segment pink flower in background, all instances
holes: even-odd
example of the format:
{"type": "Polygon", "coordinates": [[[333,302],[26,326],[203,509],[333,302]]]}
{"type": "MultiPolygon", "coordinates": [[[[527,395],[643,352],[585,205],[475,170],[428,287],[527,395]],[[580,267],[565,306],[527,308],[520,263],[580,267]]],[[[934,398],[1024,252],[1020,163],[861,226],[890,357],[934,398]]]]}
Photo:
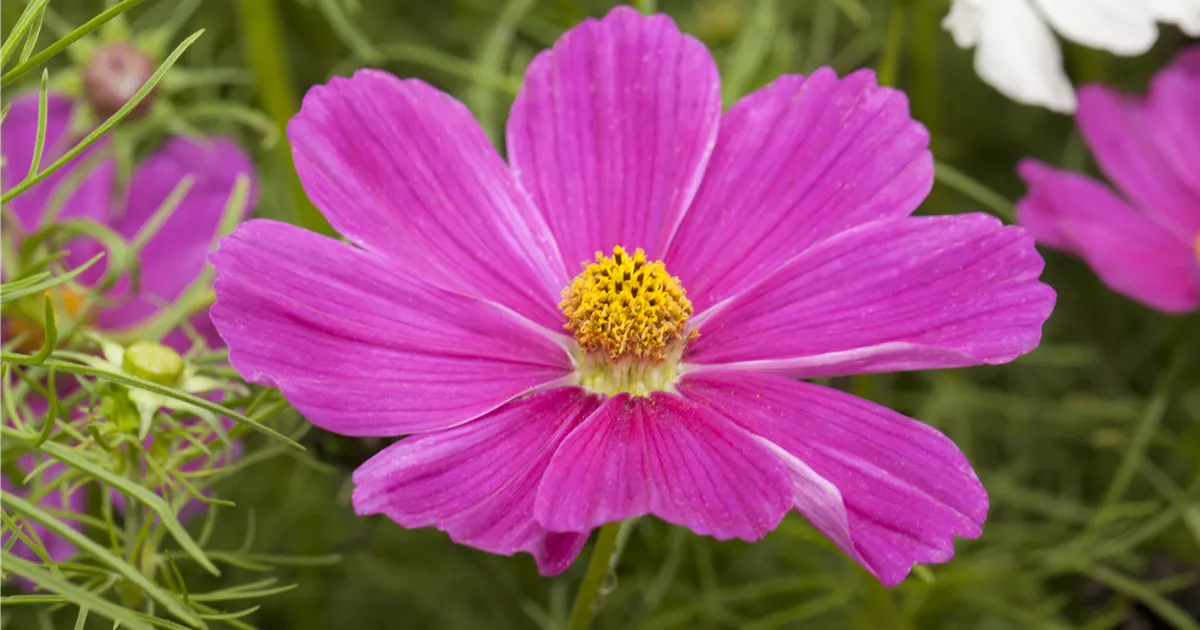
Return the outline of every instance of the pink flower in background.
{"type": "MultiPolygon", "coordinates": [[[[123,195],[114,197],[116,165],[110,158],[89,164],[98,153],[94,147],[34,187],[13,199],[5,208],[15,227],[27,233],[37,230],[53,204],[62,203],[57,219],[90,219],[107,226],[131,240],[186,175],[194,176],[194,183],[173,214],[140,251],[141,285],[139,293],[130,295],[128,279],[123,280],[107,294],[115,301],[101,307],[89,323],[100,331],[132,329],[145,322],[178,297],[201,274],[227,200],[239,174],[254,175],[249,157],[231,140],[194,141],[176,137],[138,164],[123,195]],[[64,196],[63,185],[89,166],[76,189],[64,196]]],[[[21,181],[29,170],[34,150],[38,119],[38,99],[36,94],[15,98],[2,124],[3,169],[0,175],[5,189],[21,181]]],[[[84,106],[62,96],[49,96],[45,144],[41,165],[43,169],[71,148],[76,139],[68,132],[74,108],[84,106]]],[[[78,266],[101,251],[99,244],[81,239],[68,244],[67,266],[78,266]]],[[[5,314],[5,337],[16,331],[40,333],[41,322],[23,314],[5,314]]],[[[43,504],[79,511],[83,509],[83,493],[77,490],[64,499],[59,492],[46,495],[43,504]]],[[[60,560],[74,553],[73,546],[48,533],[42,538],[53,559],[60,560]]],[[[221,343],[205,313],[191,321],[196,330],[217,345],[221,343]]],[[[183,330],[175,330],[163,342],[182,353],[191,345],[183,330]]],[[[96,283],[103,274],[103,261],[79,277],[84,284],[96,283]]],[[[67,291],[61,296],[68,311],[80,307],[81,299],[67,291]]],[[[49,479],[61,474],[65,467],[55,463],[44,473],[49,479]]],[[[36,416],[44,412],[44,401],[34,400],[31,405],[36,416]]],[[[19,463],[21,470],[31,470],[37,463],[31,457],[19,463]]],[[[184,467],[197,470],[204,464],[198,460],[184,467]]],[[[5,478],[4,491],[17,491],[5,478]]]]}
{"type": "Polygon", "coordinates": [[[914,563],[943,562],[953,555],[953,536],[977,537],[989,505],[985,491],[957,446],[936,430],[873,403],[795,378],[1004,363],[1036,347],[1055,294],[1037,280],[1043,265],[1028,234],[984,215],[910,218],[933,184],[927,132],[909,116],[903,94],[877,85],[869,70],[838,78],[831,70],[781,78],[722,113],[719,78],[709,51],[665,18],[618,7],[602,20],[586,20],[533,60],[507,123],[507,165],[461,103],[423,83],[368,69],[311,89],[288,129],[299,174],[314,203],[351,245],[273,221],[251,220],[223,241],[214,257],[217,297],[211,315],[240,374],[255,382],[278,387],[307,418],[328,430],[352,436],[410,436],[385,449],[355,472],[353,502],[359,514],[383,514],[405,527],[436,526],[456,541],[496,553],[531,552],[545,575],[567,568],[597,525],[648,514],[717,538],[759,539],[794,508],[888,586],[900,582],[914,563]]]}
{"type": "Polygon", "coordinates": [[[1171,313],[1189,312],[1200,304],[1200,48],[1192,47],[1154,77],[1147,97],[1123,95],[1105,86],[1095,85],[1080,89],[1077,123],[1100,168],[1121,194],[1085,175],[1058,170],[1028,158],[1017,169],[1030,188],[1028,195],[1017,204],[1017,218],[1040,243],[1081,256],[1111,289],[1158,310],[1171,313]]]}
{"type": "MultiPolygon", "coordinates": [[[[93,325],[102,330],[134,329],[176,299],[202,272],[225,205],[239,174],[255,174],[249,156],[230,139],[221,138],[201,141],[174,137],[138,164],[125,191],[119,196],[114,195],[116,169],[113,159],[101,160],[85,173],[81,184],[63,200],[57,219],[93,219],[131,240],[186,175],[195,177],[192,187],[167,221],[141,251],[141,292],[130,296],[127,278],[108,294],[117,302],[97,312],[93,325]]],[[[3,123],[3,168],[0,174],[5,189],[19,183],[26,175],[33,155],[37,128],[37,94],[15,98],[3,123]]],[[[35,231],[71,176],[88,165],[95,147],[8,203],[16,224],[25,232],[35,231]]],[[[45,148],[40,165],[45,169],[78,141],[69,131],[74,108],[85,106],[62,96],[49,96],[45,148]]],[[[79,265],[102,251],[98,243],[80,240],[71,244],[68,265],[79,265]]],[[[103,260],[80,277],[84,283],[96,282],[103,273],[103,260]]],[[[200,316],[194,323],[201,332],[211,327],[206,316],[200,316]]],[[[186,350],[187,339],[178,332],[171,341],[186,350]]]]}

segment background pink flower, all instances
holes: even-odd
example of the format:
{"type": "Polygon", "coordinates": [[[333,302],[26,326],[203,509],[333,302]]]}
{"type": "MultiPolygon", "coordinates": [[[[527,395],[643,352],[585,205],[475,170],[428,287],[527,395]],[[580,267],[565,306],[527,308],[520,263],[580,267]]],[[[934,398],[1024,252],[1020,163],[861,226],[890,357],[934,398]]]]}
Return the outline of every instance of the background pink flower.
{"type": "Polygon", "coordinates": [[[1200,306],[1200,114],[1200,47],[1191,47],[1153,78],[1148,97],[1124,95],[1100,84],[1080,89],[1077,123],[1100,168],[1121,194],[1085,175],[1058,170],[1030,158],[1019,164],[1018,171],[1029,187],[1029,194],[1017,204],[1018,219],[1042,244],[1079,255],[1111,289],[1158,310],[1172,313],[1189,312],[1200,306]]]}
{"type": "MultiPolygon", "coordinates": [[[[114,196],[116,172],[115,161],[109,157],[92,164],[102,147],[93,147],[37,185],[13,199],[9,207],[21,231],[37,231],[59,188],[86,167],[81,185],[64,199],[58,218],[90,219],[109,227],[125,239],[132,239],[186,175],[194,178],[193,184],[175,211],[140,251],[141,281],[139,293],[131,294],[128,278],[124,278],[106,295],[115,301],[99,309],[89,324],[102,331],[130,329],[147,321],[178,297],[201,275],[228,198],[238,176],[255,174],[249,156],[230,139],[196,140],[173,138],[138,164],[122,196],[114,196]]],[[[33,157],[38,121],[38,96],[30,94],[14,99],[0,129],[3,140],[3,183],[6,188],[23,180],[33,157]]],[[[75,108],[85,106],[53,93],[47,100],[46,138],[41,164],[43,169],[67,152],[78,139],[69,132],[75,108]]],[[[98,243],[79,238],[68,245],[67,266],[79,266],[103,250],[98,243]]],[[[61,561],[75,552],[72,545],[40,530],[53,559],[61,561]]],[[[223,345],[205,312],[194,317],[190,324],[214,346],[223,345]]],[[[190,347],[191,341],[181,329],[174,330],[163,341],[181,353],[190,347]]],[[[78,278],[85,285],[100,281],[108,261],[101,261],[78,278]]],[[[84,508],[82,491],[71,492],[68,509],[80,511],[84,508]]],[[[56,507],[67,506],[59,493],[50,493],[43,502],[56,507]]],[[[43,400],[33,400],[34,415],[39,415],[45,408],[43,400]]],[[[18,466],[27,471],[35,465],[31,457],[18,466]]],[[[61,464],[49,468],[51,478],[63,470],[61,464]]],[[[6,478],[4,491],[19,492],[6,478]]],[[[202,467],[200,460],[188,464],[189,471],[202,467]]]]}
{"type": "Polygon", "coordinates": [[[618,7],[602,20],[586,20],[533,60],[507,123],[507,165],[461,103],[421,82],[368,69],[311,89],[288,129],[298,172],[313,202],[351,245],[271,221],[251,220],[220,244],[213,319],[230,348],[231,363],[249,380],[278,387],[314,423],[341,434],[365,436],[415,435],[386,448],[355,473],[354,507],[361,514],[380,513],[407,527],[437,526],[459,542],[497,553],[531,552],[544,574],[566,569],[596,525],[648,514],[718,538],[760,539],[794,508],[885,584],[900,583],[913,564],[948,560],[954,536],[977,536],[988,507],[986,493],[958,448],[938,431],[872,403],[794,378],[1008,362],[1035,347],[1055,294],[1037,280],[1043,264],[1026,232],[981,215],[910,218],[933,184],[927,132],[910,118],[903,94],[877,85],[869,70],[838,78],[831,70],[781,78],[722,113],[718,73],[708,50],[665,18],[618,7]],[[566,332],[558,304],[580,266],[617,245],[663,262],[694,306],[695,341],[676,340],[679,354],[659,363],[584,353],[566,332]],[[582,387],[589,370],[618,370],[666,380],[647,395],[582,387]]]}

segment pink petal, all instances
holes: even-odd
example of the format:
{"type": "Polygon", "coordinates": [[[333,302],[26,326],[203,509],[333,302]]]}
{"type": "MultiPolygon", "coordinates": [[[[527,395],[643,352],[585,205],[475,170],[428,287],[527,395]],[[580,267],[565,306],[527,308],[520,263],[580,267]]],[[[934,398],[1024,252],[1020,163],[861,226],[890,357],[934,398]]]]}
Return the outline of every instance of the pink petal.
{"type": "Polygon", "coordinates": [[[643,16],[629,7],[617,7],[601,20],[586,20],[563,35],[551,50],[540,53],[531,63],[507,124],[508,153],[514,172],[545,215],[562,251],[568,277],[578,274],[580,262],[590,261],[596,251],[611,252],[615,245],[645,248],[650,258],[659,260],[695,193],[716,137],[721,111],[719,75],[707,47],[690,36],[681,34],[669,16],[643,16]]]}
{"type": "Polygon", "coordinates": [[[586,532],[602,524],[648,514],[718,539],[739,538],[756,541],[775,527],[789,508],[791,487],[783,462],[754,437],[706,409],[674,395],[659,392],[643,398],[622,394],[609,400],[565,439],[552,459],[539,488],[535,505],[536,520],[549,530],[586,532]]]}
{"type": "Polygon", "coordinates": [[[953,536],[977,538],[989,507],[986,492],[960,450],[939,431],[878,405],[838,391],[774,375],[715,371],[685,376],[679,385],[681,394],[720,413],[786,452],[795,485],[794,506],[844,551],[889,587],[901,582],[914,564],[947,562],[953,555],[953,536]]]}
{"type": "Polygon", "coordinates": [[[1141,207],[1158,218],[1170,229],[1185,238],[1200,233],[1200,212],[1196,211],[1200,198],[1178,180],[1157,145],[1155,127],[1162,122],[1155,119],[1142,98],[1126,97],[1106,86],[1092,85],[1080,89],[1077,123],[1098,164],[1113,183],[1141,207]]]}
{"type": "MultiPolygon", "coordinates": [[[[69,197],[59,202],[54,192],[72,173],[90,162],[104,145],[99,143],[38,184],[14,198],[9,204],[21,227],[28,231],[35,230],[52,200],[60,206],[59,218],[90,218],[104,223],[110,214],[111,208],[109,201],[115,176],[113,160],[104,160],[89,168],[93,169],[74,190],[69,197]]],[[[0,168],[0,188],[6,191],[26,178],[35,148],[38,123],[38,93],[25,93],[14,100],[0,126],[2,161],[0,168]]],[[[73,147],[78,138],[69,133],[75,102],[64,96],[48,94],[46,132],[40,169],[44,170],[73,147]]]]}
{"type": "Polygon", "coordinates": [[[690,345],[684,360],[694,364],[738,364],[743,368],[773,370],[799,377],[954,367],[1008,361],[1035,348],[1054,301],[1054,291],[1037,281],[1044,263],[1024,229],[1003,226],[994,218],[979,214],[938,217],[916,217],[879,221],[856,227],[817,244],[756,285],[710,311],[711,315],[697,322],[701,336],[690,345]]]}
{"type": "MultiPolygon", "coordinates": [[[[112,225],[117,232],[132,240],[185,176],[192,176],[193,184],[169,218],[146,244],[139,257],[142,266],[140,292],[129,296],[129,280],[121,281],[108,295],[119,300],[118,305],[100,312],[96,322],[101,327],[109,329],[128,328],[156,314],[163,306],[176,300],[203,272],[224,211],[238,176],[245,174],[254,183],[254,168],[248,155],[228,138],[200,142],[176,137],[140,163],[131,180],[124,209],[112,225]]],[[[99,249],[72,251],[72,257],[82,264],[99,249]]],[[[99,262],[87,275],[97,279],[103,267],[99,262]]],[[[252,195],[245,210],[253,209],[254,199],[252,195]]]]}
{"type": "Polygon", "coordinates": [[[926,129],[910,117],[904,93],[877,85],[872,71],[858,71],[840,80],[830,69],[820,69],[809,77],[785,76],[740,100],[722,119],[719,139],[699,193],[671,246],[666,262],[668,270],[679,276],[698,312],[748,287],[821,239],[867,221],[908,216],[929,193],[934,176],[926,129]]]}
{"type": "Polygon", "coordinates": [[[600,399],[578,388],[561,388],[515,400],[488,415],[452,429],[406,438],[380,452],[355,472],[353,502],[358,515],[381,513],[407,528],[434,526],[447,533],[456,542],[506,556],[524,550],[534,555],[544,576],[559,573],[569,566],[587,539],[587,533],[548,533],[534,521],[534,494],[554,452],[567,435],[600,405],[600,399]]]}
{"type": "Polygon", "coordinates": [[[1017,203],[1017,217],[1039,241],[1080,255],[1106,284],[1115,291],[1162,311],[1184,312],[1194,310],[1200,302],[1200,264],[1196,261],[1189,243],[1179,238],[1148,216],[1131,207],[1105,186],[1083,175],[1057,170],[1033,160],[1024,160],[1017,169],[1029,187],[1029,194],[1017,203]]]}
{"type": "MultiPolygon", "coordinates": [[[[1158,73],[1153,81],[1148,102],[1147,112],[1155,145],[1163,157],[1163,161],[1182,185],[1189,188],[1194,202],[1191,207],[1191,222],[1184,222],[1185,226],[1198,226],[1195,232],[1200,233],[1200,112],[1200,70],[1191,73],[1178,64],[1158,73]]],[[[1200,45],[1195,54],[1200,60],[1200,45]]]]}
{"type": "Polygon", "coordinates": [[[1180,52],[1165,69],[1172,71],[1182,71],[1194,77],[1200,77],[1200,45],[1191,45],[1180,52]]]}
{"type": "Polygon", "coordinates": [[[548,228],[467,109],[451,97],[418,80],[402,80],[379,70],[361,70],[349,79],[335,77],[327,84],[311,88],[288,128],[297,170],[310,198],[338,231],[355,243],[393,261],[395,267],[447,289],[497,302],[557,331],[563,318],[555,306],[568,279],[548,228]]]}
{"type": "Polygon", "coordinates": [[[292,226],[268,220],[251,220],[223,240],[214,257],[216,302],[210,316],[230,349],[230,362],[247,380],[278,388],[313,423],[343,435],[390,436],[448,428],[480,416],[518,395],[567,375],[572,369],[570,358],[547,331],[493,304],[441,290],[414,278],[392,261],[292,226]]]}

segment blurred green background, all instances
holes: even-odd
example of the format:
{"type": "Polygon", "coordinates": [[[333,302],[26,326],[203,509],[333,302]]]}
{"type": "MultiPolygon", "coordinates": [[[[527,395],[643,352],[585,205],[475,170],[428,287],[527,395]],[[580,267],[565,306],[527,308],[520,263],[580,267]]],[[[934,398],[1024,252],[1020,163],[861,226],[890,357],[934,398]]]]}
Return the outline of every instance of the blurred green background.
{"type": "MultiPolygon", "coordinates": [[[[617,581],[593,627],[643,630],[681,628],[908,628],[997,630],[1035,628],[1200,628],[1200,374],[1198,318],[1162,316],[1107,291],[1081,262],[1047,251],[1046,279],[1060,296],[1040,349],[1007,366],[841,380],[833,383],[932,424],[951,436],[969,456],[993,503],[981,539],[959,542],[953,562],[920,569],[898,588],[886,590],[794,514],[761,543],[717,542],[648,518],[636,525],[621,562],[617,581]]],[[[294,111],[306,87],[366,66],[423,79],[466,102],[497,144],[526,63],[564,31],[585,17],[603,15],[614,3],[593,0],[149,0],[128,14],[136,34],[172,26],[170,47],[199,28],[206,30],[177,67],[181,85],[153,127],[158,134],[189,129],[237,135],[256,157],[262,180],[259,214],[320,228],[319,216],[300,194],[280,127],[294,111]]],[[[435,530],[407,531],[381,518],[357,519],[349,506],[349,472],[383,444],[313,432],[306,439],[312,458],[276,457],[252,464],[217,491],[238,506],[222,510],[209,549],[246,548],[283,566],[269,575],[250,564],[221,578],[232,585],[275,575],[299,588],[254,603],[263,607],[243,621],[263,629],[488,628],[560,628],[586,562],[553,579],[539,578],[529,557],[504,558],[455,545],[435,530]]],[[[1059,166],[1095,171],[1070,117],[1014,104],[979,81],[969,52],[957,49],[939,24],[950,4],[939,0],[664,0],[638,3],[639,8],[664,12],[711,47],[721,68],[726,104],[779,76],[831,65],[840,73],[874,66],[882,81],[908,92],[914,116],[930,128],[939,181],[920,213],[939,214],[986,210],[1011,221],[1011,204],[1024,193],[1013,166],[1029,154],[1059,166]]],[[[1186,43],[1178,32],[1167,28],[1153,52],[1138,58],[1121,58],[1066,45],[1066,63],[1074,81],[1105,81],[1128,91],[1144,91],[1148,77],[1186,43]]],[[[50,5],[65,24],[77,25],[107,6],[99,1],[57,0],[50,5]]],[[[8,29],[24,6],[20,0],[3,0],[2,23],[8,29]]],[[[195,590],[222,584],[184,567],[195,590]]],[[[10,628],[37,628],[33,616],[15,615],[10,628]]]]}

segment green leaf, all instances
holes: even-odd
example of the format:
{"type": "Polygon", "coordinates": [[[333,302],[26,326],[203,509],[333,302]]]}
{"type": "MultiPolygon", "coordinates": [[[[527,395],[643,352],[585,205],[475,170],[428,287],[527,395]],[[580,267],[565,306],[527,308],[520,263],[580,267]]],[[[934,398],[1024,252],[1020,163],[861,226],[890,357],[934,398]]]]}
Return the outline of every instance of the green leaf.
{"type": "MultiPolygon", "coordinates": [[[[110,471],[70,449],[56,442],[47,442],[39,450],[69,467],[91,476],[104,483],[143,503],[158,515],[162,523],[182,549],[199,564],[214,575],[220,575],[220,571],[208,558],[203,551],[185,530],[174,512],[161,497],[143,486],[110,471]]],[[[3,426],[3,432],[11,435],[17,432],[3,426]]]]}
{"type": "MultiPolygon", "coordinates": [[[[254,430],[279,440],[296,449],[303,451],[304,447],[290,438],[244,415],[208,400],[130,375],[67,362],[52,358],[46,361],[45,365],[69,373],[86,375],[163,395],[227,417],[254,430]]],[[[13,353],[0,353],[0,360],[25,365],[29,362],[29,356],[13,353]]]]}
{"type": "Polygon", "coordinates": [[[1001,195],[972,177],[943,162],[935,160],[935,181],[949,187],[979,204],[996,216],[1009,223],[1015,222],[1015,214],[1013,208],[1013,204],[1001,195]]]}
{"type": "Polygon", "coordinates": [[[57,345],[58,339],[58,331],[51,297],[48,294],[44,299],[44,326],[45,334],[43,346],[30,360],[30,365],[41,365],[47,360],[57,345]]]}
{"type": "Polygon", "coordinates": [[[6,87],[31,69],[43,63],[69,46],[73,43],[107,22],[144,1],[145,0],[123,0],[95,17],[11,70],[0,76],[0,88],[6,87]]]}
{"type": "MultiPolygon", "coordinates": [[[[511,49],[517,26],[525,15],[533,8],[534,0],[508,0],[480,47],[472,78],[498,75],[511,55],[511,49]]],[[[494,144],[498,144],[502,139],[503,124],[498,121],[498,100],[495,91],[488,89],[476,80],[464,95],[463,101],[471,110],[494,144]]]]}
{"type": "Polygon", "coordinates": [[[85,271],[104,256],[104,254],[98,254],[91,259],[67,273],[51,278],[47,272],[30,277],[39,279],[34,282],[30,282],[26,279],[4,285],[0,289],[0,304],[6,304],[26,296],[45,291],[71,280],[85,271]]]}
{"type": "Polygon", "coordinates": [[[0,47],[0,67],[6,65],[17,46],[43,13],[49,0],[32,0],[26,7],[13,26],[6,39],[0,47]]]}
{"type": "Polygon", "coordinates": [[[15,512],[40,523],[52,532],[90,554],[97,560],[107,565],[126,579],[135,584],[151,598],[165,606],[171,613],[180,619],[196,625],[200,625],[200,617],[172,594],[164,590],[144,575],[136,568],[78,530],[47,513],[35,504],[25,500],[10,492],[0,495],[0,502],[6,505],[15,512]]]}
{"type": "Polygon", "coordinates": [[[178,209],[179,205],[191,189],[195,180],[193,174],[189,173],[181,178],[169,194],[145,223],[141,227],[129,244],[130,255],[136,257],[139,253],[174,213],[178,209]]]}
{"type": "Polygon", "coordinates": [[[379,52],[365,34],[357,28],[354,21],[346,13],[341,3],[336,0],[318,0],[319,7],[329,25],[350,51],[360,60],[369,64],[378,63],[381,56],[379,52]]]}
{"type": "Polygon", "coordinates": [[[29,580],[47,590],[65,597],[78,606],[86,608],[121,624],[129,630],[154,630],[152,625],[143,621],[136,612],[109,601],[63,578],[54,575],[37,565],[21,557],[5,553],[3,562],[5,570],[29,580]]]}
{"type": "MultiPolygon", "coordinates": [[[[0,203],[6,203],[50,175],[75,158],[97,141],[106,133],[125,118],[149,94],[185,51],[203,34],[204,30],[199,30],[183,41],[166,59],[131,99],[124,104],[120,109],[46,169],[31,177],[27,177],[0,196],[0,203]]],[[[127,3],[142,0],[126,0],[127,3]]]]}
{"type": "Polygon", "coordinates": [[[46,139],[46,130],[48,122],[48,89],[49,75],[48,70],[44,70],[39,88],[38,101],[38,113],[33,154],[26,177],[31,177],[36,174],[40,167],[46,139]]]}
{"type": "Polygon", "coordinates": [[[1142,582],[1107,568],[1098,566],[1092,566],[1081,569],[1083,574],[1141,603],[1153,611],[1163,620],[1178,630],[1200,630],[1200,623],[1194,618],[1174,603],[1142,582]]]}

